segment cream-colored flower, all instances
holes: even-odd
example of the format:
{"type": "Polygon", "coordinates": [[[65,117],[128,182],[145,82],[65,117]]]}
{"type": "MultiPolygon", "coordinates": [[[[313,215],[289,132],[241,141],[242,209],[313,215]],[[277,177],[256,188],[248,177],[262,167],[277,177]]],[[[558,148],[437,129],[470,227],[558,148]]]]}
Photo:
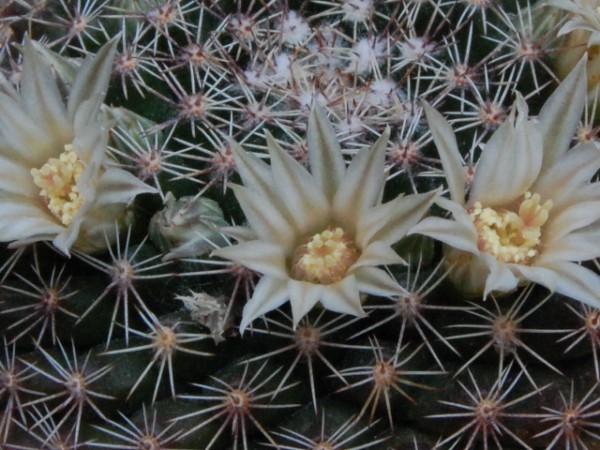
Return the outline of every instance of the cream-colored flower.
{"type": "Polygon", "coordinates": [[[93,251],[106,247],[106,236],[114,236],[115,220],[122,217],[126,206],[138,193],[155,191],[124,170],[112,166],[107,151],[108,130],[99,113],[111,74],[116,42],[106,44],[95,57],[91,56],[83,61],[71,86],[67,99],[64,99],[49,67],[35,50],[31,41],[26,40],[23,49],[23,68],[19,91],[15,89],[0,74],[0,240],[18,245],[50,239],[56,247],[67,255],[72,247],[85,251],[93,251]]]}
{"type": "Polygon", "coordinates": [[[576,31],[586,31],[590,33],[587,44],[589,46],[600,45],[600,1],[596,0],[550,0],[546,3],[551,6],[571,13],[569,18],[559,31],[559,35],[564,35],[576,31]]]}
{"type": "Polygon", "coordinates": [[[289,299],[295,325],[319,300],[325,309],[359,316],[363,314],[359,292],[383,296],[401,293],[401,287],[379,265],[401,263],[402,259],[390,247],[403,237],[424,215],[437,195],[437,191],[417,195],[401,196],[385,204],[381,203],[385,181],[384,164],[385,151],[388,138],[387,133],[370,149],[359,152],[350,165],[346,167],[334,130],[321,109],[314,109],[309,119],[307,137],[311,174],[285,151],[268,135],[271,167],[233,143],[233,152],[244,186],[232,186],[251,228],[237,228],[235,232],[242,242],[237,245],[215,250],[213,254],[234,261],[263,274],[251,298],[245,306],[240,327],[242,332],[257,317],[280,306],[289,299]]]}
{"type": "MultiPolygon", "coordinates": [[[[557,34],[564,37],[560,45],[561,50],[557,54],[553,63],[557,74],[560,78],[565,78],[581,58],[583,54],[587,52],[588,89],[591,95],[600,80],[600,61],[598,49],[600,42],[600,0],[550,0],[547,4],[552,7],[562,10],[566,21],[557,34]]],[[[544,13],[540,17],[542,25],[549,14],[549,8],[543,8],[544,13]]]]}
{"type": "Polygon", "coordinates": [[[466,199],[461,159],[454,134],[448,122],[430,106],[426,106],[427,118],[446,173],[451,199],[441,199],[439,204],[452,213],[454,220],[432,217],[425,219],[413,231],[431,236],[447,244],[446,258],[454,264],[451,275],[459,285],[472,293],[506,292],[515,289],[521,282],[532,281],[585,303],[600,307],[600,276],[577,263],[600,256],[600,182],[589,182],[600,167],[599,149],[592,143],[569,148],[585,104],[586,80],[584,59],[553,93],[542,108],[537,119],[530,119],[525,101],[518,95],[511,115],[498,129],[485,146],[477,164],[470,192],[466,199]]]}

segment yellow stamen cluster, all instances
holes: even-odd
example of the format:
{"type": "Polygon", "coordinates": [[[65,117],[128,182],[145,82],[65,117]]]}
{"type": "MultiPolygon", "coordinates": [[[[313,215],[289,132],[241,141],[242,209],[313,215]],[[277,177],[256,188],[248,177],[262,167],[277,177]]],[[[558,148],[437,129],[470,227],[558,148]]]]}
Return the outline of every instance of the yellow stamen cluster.
{"type": "Polygon", "coordinates": [[[84,165],[77,155],[74,151],[72,145],[69,144],[64,147],[65,151],[60,154],[58,158],[51,158],[39,169],[34,168],[30,171],[34,184],[40,188],[40,195],[46,203],[49,210],[64,226],[70,226],[74,216],[83,204],[83,199],[76,185],[84,169],[84,165]]]}
{"type": "Polygon", "coordinates": [[[478,236],[478,250],[494,255],[498,261],[507,263],[527,264],[538,255],[538,247],[541,241],[542,227],[546,222],[553,204],[551,200],[547,200],[542,206],[540,202],[540,195],[527,192],[520,204],[517,212],[504,209],[483,208],[479,202],[475,203],[470,213],[471,218],[476,228],[478,236]]]}
{"type": "Polygon", "coordinates": [[[293,278],[314,283],[326,285],[337,282],[345,277],[348,270],[358,259],[359,253],[352,240],[348,238],[341,227],[328,227],[327,229],[311,237],[296,250],[292,258],[291,274],[293,278]]]}

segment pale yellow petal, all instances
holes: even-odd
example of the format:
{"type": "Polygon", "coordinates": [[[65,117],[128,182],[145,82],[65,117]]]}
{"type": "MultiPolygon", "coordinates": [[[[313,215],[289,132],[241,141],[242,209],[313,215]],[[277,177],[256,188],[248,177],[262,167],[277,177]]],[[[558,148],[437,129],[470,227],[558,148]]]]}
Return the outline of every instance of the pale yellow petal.
{"type": "Polygon", "coordinates": [[[287,301],[288,297],[288,280],[276,278],[268,276],[263,276],[259,281],[255,288],[252,298],[245,304],[243,311],[243,316],[240,325],[240,332],[242,335],[252,321],[266,313],[277,308],[287,301]]]}

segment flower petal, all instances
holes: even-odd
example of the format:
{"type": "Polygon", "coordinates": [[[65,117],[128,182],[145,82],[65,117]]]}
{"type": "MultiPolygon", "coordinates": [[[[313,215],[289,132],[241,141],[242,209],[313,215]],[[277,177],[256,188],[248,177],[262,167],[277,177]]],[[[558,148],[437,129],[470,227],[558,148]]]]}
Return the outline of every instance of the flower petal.
{"type": "Polygon", "coordinates": [[[263,276],[257,284],[251,299],[245,305],[243,311],[243,315],[239,329],[242,335],[250,323],[255,319],[268,312],[277,308],[287,301],[288,297],[288,292],[287,279],[276,278],[268,276],[263,276]]]}
{"type": "Polygon", "coordinates": [[[55,156],[63,150],[59,142],[54,140],[52,136],[48,136],[31,118],[26,110],[17,102],[7,95],[0,93],[0,148],[3,154],[10,153],[13,159],[26,161],[30,167],[39,167],[45,163],[51,156],[55,156]]]}
{"type": "Polygon", "coordinates": [[[268,197],[272,191],[272,187],[274,184],[271,168],[267,164],[252,153],[246,151],[236,142],[232,140],[229,143],[236,165],[236,169],[240,176],[245,186],[254,190],[260,194],[268,197]]]}
{"type": "Polygon", "coordinates": [[[333,215],[340,223],[349,224],[355,224],[362,215],[370,208],[380,203],[385,179],[384,169],[386,148],[389,137],[389,129],[387,129],[370,150],[362,150],[356,155],[347,169],[340,183],[339,188],[333,199],[333,215]]]}
{"type": "Polygon", "coordinates": [[[592,271],[584,267],[574,263],[566,262],[562,262],[545,266],[546,268],[555,272],[556,276],[556,292],[572,298],[596,308],[600,308],[600,277],[592,271]]]}
{"type": "Polygon", "coordinates": [[[600,162],[599,151],[593,143],[589,143],[574,148],[559,157],[553,165],[543,172],[532,187],[531,192],[539,193],[543,201],[550,199],[553,201],[553,208],[560,208],[563,203],[570,203],[573,195],[584,185],[589,182],[600,167],[600,162]]]}
{"type": "Polygon", "coordinates": [[[282,149],[267,131],[267,141],[270,153],[273,177],[279,192],[292,220],[293,225],[297,228],[298,233],[302,235],[314,230],[315,222],[328,220],[329,203],[311,175],[307,172],[305,168],[282,149]]]}
{"type": "MultiPolygon", "coordinates": [[[[80,214],[79,216],[75,216],[72,221],[68,228],[63,228],[60,233],[57,234],[52,241],[55,248],[56,248],[70,258],[70,250],[73,245],[77,239],[80,232],[83,219],[80,214]]],[[[81,208],[77,213],[82,213],[81,208]]]]}
{"type": "Polygon", "coordinates": [[[290,279],[288,283],[289,298],[291,305],[293,320],[293,325],[295,329],[299,322],[314,306],[320,299],[324,286],[307,282],[290,279]]]}
{"type": "Polygon", "coordinates": [[[26,38],[22,48],[23,58],[23,66],[21,84],[21,92],[23,101],[30,115],[30,119],[45,130],[50,135],[56,136],[59,141],[68,142],[72,134],[72,126],[67,117],[67,112],[60,93],[49,67],[35,51],[29,38],[26,38]]]}
{"type": "Polygon", "coordinates": [[[118,39],[115,38],[101,47],[95,55],[90,54],[84,61],[77,72],[69,97],[67,108],[70,120],[74,121],[75,116],[81,104],[85,101],[94,97],[98,97],[103,100],[107,90],[111,75],[118,39]]]}
{"type": "Polygon", "coordinates": [[[219,248],[213,251],[211,255],[234,261],[255,271],[267,275],[282,278],[287,278],[286,263],[286,258],[280,247],[277,245],[261,241],[252,241],[226,247],[219,248]]]}
{"type": "Polygon", "coordinates": [[[423,105],[426,115],[429,127],[441,160],[450,193],[451,199],[460,204],[464,204],[465,198],[465,183],[463,162],[459,151],[455,135],[450,125],[442,115],[430,105],[423,100],[423,105]]]}
{"type": "Polygon", "coordinates": [[[496,291],[504,293],[514,290],[518,285],[519,280],[509,268],[509,265],[497,261],[493,256],[486,253],[481,253],[480,256],[489,268],[490,272],[486,280],[483,296],[485,299],[491,292],[496,291]]]}
{"type": "Polygon", "coordinates": [[[571,233],[559,239],[544,245],[542,254],[536,259],[536,263],[543,264],[553,263],[561,261],[573,261],[575,262],[586,261],[600,256],[600,227],[595,224],[593,225],[571,233]]]}
{"type": "Polygon", "coordinates": [[[350,275],[336,283],[324,286],[321,297],[321,302],[325,308],[334,312],[353,315],[359,317],[367,316],[362,309],[357,281],[353,275],[350,275]]]}
{"type": "MultiPolygon", "coordinates": [[[[97,168],[112,160],[107,157],[108,135],[108,131],[105,127],[105,124],[100,122],[87,123],[84,127],[75,126],[75,136],[72,140],[73,149],[82,162],[87,165],[93,165],[97,168]]],[[[85,101],[84,107],[90,103],[85,101]]]]}
{"type": "Polygon", "coordinates": [[[127,204],[131,202],[135,196],[145,193],[157,193],[156,189],[146,184],[130,173],[124,170],[112,167],[107,169],[102,175],[98,183],[96,198],[96,205],[104,205],[122,203],[127,204]]]}
{"type": "Polygon", "coordinates": [[[587,59],[585,52],[583,57],[571,72],[559,85],[541,108],[539,115],[540,127],[543,138],[544,153],[542,172],[551,167],[567,150],[579,124],[586,100],[587,81],[586,68],[587,59]]]}
{"type": "Polygon", "coordinates": [[[107,133],[106,128],[106,123],[103,122],[104,118],[99,119],[99,112],[102,105],[103,98],[99,95],[96,96],[82,102],[75,113],[73,121],[74,123],[75,134],[80,137],[88,133],[92,134],[107,133]]]}
{"type": "Polygon", "coordinates": [[[572,232],[587,226],[600,219],[600,200],[573,202],[573,204],[564,208],[558,214],[554,214],[550,209],[550,216],[548,222],[544,225],[542,237],[544,243],[551,243],[561,239],[572,232]]]}
{"type": "Polygon", "coordinates": [[[371,209],[368,213],[359,218],[356,234],[356,240],[360,247],[366,248],[370,242],[379,241],[383,241],[391,245],[395,243],[405,236],[417,223],[429,209],[438,194],[438,189],[427,193],[404,196],[398,196],[394,200],[371,209]]]}
{"type": "Polygon", "coordinates": [[[254,154],[247,152],[238,144],[233,140],[229,142],[235,161],[237,170],[241,177],[245,187],[254,191],[259,197],[263,197],[263,202],[269,204],[278,211],[279,215],[286,218],[288,222],[290,219],[288,210],[276,189],[276,185],[271,168],[254,154]]]}
{"type": "Polygon", "coordinates": [[[14,194],[34,198],[39,197],[40,189],[33,183],[33,179],[30,173],[31,168],[17,162],[12,159],[0,156],[0,191],[2,191],[2,195],[9,194],[14,194]]]}
{"type": "Polygon", "coordinates": [[[312,111],[308,121],[307,138],[307,142],[311,172],[321,190],[325,195],[327,199],[331,201],[338,190],[341,181],[345,172],[345,165],[339,144],[337,140],[335,132],[324,111],[320,107],[315,106],[312,111]]]}
{"type": "Polygon", "coordinates": [[[465,226],[456,221],[435,217],[427,217],[412,228],[409,234],[419,234],[427,236],[447,244],[454,248],[466,251],[475,254],[479,253],[477,245],[478,240],[477,233],[472,223],[467,226],[465,226]]]}
{"type": "Polygon", "coordinates": [[[367,266],[373,266],[393,264],[400,264],[405,262],[390,246],[389,244],[383,241],[375,241],[370,243],[365,249],[363,249],[359,258],[355,264],[349,269],[352,271],[357,268],[367,266]]]}
{"type": "Polygon", "coordinates": [[[55,235],[65,229],[44,209],[42,209],[42,205],[39,201],[28,199],[24,197],[15,197],[11,198],[0,198],[0,210],[3,212],[0,215],[0,240],[4,242],[9,242],[15,240],[31,240],[31,238],[38,240],[44,240],[49,236],[55,235]]]}
{"type": "Polygon", "coordinates": [[[355,276],[359,291],[378,296],[391,296],[403,294],[407,292],[385,271],[375,267],[362,267],[354,272],[353,270],[353,275],[355,276]]]}
{"type": "Polygon", "coordinates": [[[469,200],[469,204],[479,201],[485,207],[504,206],[525,193],[535,181],[540,171],[543,156],[542,137],[538,124],[527,119],[527,106],[522,97],[518,95],[511,114],[492,136],[486,145],[476,167],[469,200]],[[517,114],[515,119],[515,110],[517,114]]]}
{"type": "Polygon", "coordinates": [[[286,248],[293,244],[296,235],[293,229],[286,219],[274,205],[257,194],[253,191],[243,186],[230,184],[230,187],[234,192],[248,222],[259,238],[268,242],[276,241],[286,248]]]}
{"type": "Polygon", "coordinates": [[[533,265],[529,266],[512,264],[510,269],[519,276],[520,279],[536,283],[541,285],[552,291],[554,291],[556,287],[556,275],[553,271],[542,266],[533,265]]]}

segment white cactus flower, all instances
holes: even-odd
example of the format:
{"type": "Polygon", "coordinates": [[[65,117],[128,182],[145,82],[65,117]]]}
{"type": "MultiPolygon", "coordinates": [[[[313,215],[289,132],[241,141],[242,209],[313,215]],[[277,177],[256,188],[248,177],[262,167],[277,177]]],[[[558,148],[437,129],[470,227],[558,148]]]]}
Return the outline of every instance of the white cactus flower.
{"type": "Polygon", "coordinates": [[[36,52],[31,41],[27,39],[23,47],[23,68],[19,91],[0,75],[0,212],[0,240],[16,246],[38,241],[51,240],[56,248],[66,254],[74,247],[83,251],[95,251],[106,247],[107,238],[115,234],[115,220],[122,217],[126,206],[138,193],[155,191],[124,170],[112,166],[107,151],[108,130],[99,113],[110,78],[115,51],[116,41],[106,44],[95,57],[91,56],[83,61],[70,88],[67,99],[63,99],[56,81],[43,57],[36,52]]]}
{"type": "Polygon", "coordinates": [[[590,181],[600,166],[599,149],[592,143],[569,148],[586,101],[585,59],[583,59],[547,100],[536,120],[528,118],[527,104],[518,96],[511,114],[488,141],[477,164],[470,192],[466,199],[463,167],[454,133],[446,120],[430,106],[426,106],[427,118],[446,174],[451,200],[442,198],[438,204],[453,214],[454,220],[429,216],[412,231],[436,238],[445,243],[447,260],[453,265],[451,275],[459,285],[472,294],[511,291],[524,282],[531,281],[587,304],[600,308],[600,276],[578,263],[600,257],[600,183],[590,181]]]}
{"type": "Polygon", "coordinates": [[[401,196],[385,204],[381,203],[385,180],[384,161],[388,134],[383,135],[371,149],[359,152],[350,165],[346,167],[334,130],[321,109],[315,107],[309,119],[307,137],[311,174],[285,151],[268,135],[271,167],[233,143],[233,152],[244,186],[232,186],[251,228],[233,229],[242,242],[236,245],[215,250],[212,254],[234,261],[263,274],[251,298],[245,306],[240,327],[242,333],[254,319],[280,306],[289,299],[295,324],[319,302],[328,310],[359,316],[364,315],[359,292],[383,296],[398,294],[403,290],[386,271],[376,266],[403,262],[390,246],[407,234],[428,210],[438,191],[415,195],[401,196]]]}
{"type": "Polygon", "coordinates": [[[559,31],[559,35],[564,35],[573,31],[582,30],[590,33],[588,40],[588,46],[596,45],[600,45],[600,3],[596,0],[549,0],[546,4],[571,13],[569,18],[559,31]]]}

